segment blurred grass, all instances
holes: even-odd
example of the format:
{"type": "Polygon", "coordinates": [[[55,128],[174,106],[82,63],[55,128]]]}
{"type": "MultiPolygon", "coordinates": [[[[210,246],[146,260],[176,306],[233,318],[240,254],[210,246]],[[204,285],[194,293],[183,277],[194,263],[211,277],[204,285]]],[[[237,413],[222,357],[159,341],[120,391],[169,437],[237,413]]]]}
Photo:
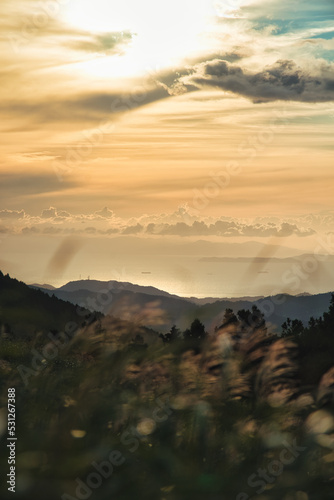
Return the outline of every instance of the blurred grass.
{"type": "MultiPolygon", "coordinates": [[[[90,463],[105,461],[111,450],[119,449],[126,459],[125,463],[116,469],[89,498],[101,500],[115,498],[122,499],[235,499],[241,491],[253,496],[256,490],[247,484],[248,477],[260,468],[265,468],[284,447],[285,440],[291,444],[295,438],[298,444],[307,448],[268,488],[259,499],[333,499],[334,462],[332,449],[321,445],[305,425],[308,416],[316,411],[315,403],[302,408],[292,404],[273,406],[255,396],[232,398],[228,389],[229,381],[221,373],[216,376],[215,392],[207,395],[206,386],[207,373],[198,369],[205,353],[196,356],[194,352],[185,350],[184,345],[169,346],[158,344],[137,350],[121,344],[116,352],[106,352],[92,348],[94,341],[85,340],[87,348],[84,352],[82,339],[73,341],[37,375],[30,377],[28,387],[24,385],[17,370],[18,363],[30,366],[31,358],[29,347],[21,342],[9,341],[1,342],[0,359],[5,359],[10,364],[1,369],[1,407],[6,407],[7,387],[16,387],[17,399],[17,498],[58,499],[66,492],[75,497],[76,478],[85,479],[94,469],[90,463]],[[153,420],[154,411],[158,408],[156,398],[160,396],[169,402],[170,413],[164,421],[158,422],[149,434],[138,438],[138,450],[130,451],[131,446],[122,440],[123,431],[132,432],[144,418],[153,420]],[[73,430],[83,430],[81,438],[73,437],[73,430]]],[[[2,472],[7,470],[6,451],[2,445],[0,464],[2,472]]],[[[3,484],[1,494],[3,499],[7,497],[3,484]]]]}
{"type": "MultiPolygon", "coordinates": [[[[8,330],[0,338],[0,468],[2,476],[0,495],[4,499],[14,497],[7,491],[8,451],[6,447],[7,391],[9,387],[16,387],[17,487],[15,498],[24,500],[89,498],[99,500],[191,500],[248,500],[334,500],[334,373],[330,369],[334,363],[334,296],[330,312],[303,329],[293,330],[295,323],[288,323],[281,339],[269,333],[260,315],[258,323],[247,326],[248,311],[232,317],[212,336],[207,335],[199,321],[192,324],[184,340],[174,337],[160,339],[157,333],[141,326],[106,317],[83,327],[50,357],[27,374],[25,383],[18,370],[20,365],[31,371],[35,349],[44,358],[48,342],[45,330],[33,327],[34,316],[30,321],[27,335],[13,334],[8,330]],[[89,475],[96,472],[92,463],[106,461],[113,450],[118,450],[125,458],[123,465],[115,466],[111,477],[101,479],[101,485],[89,494],[76,495],[77,477],[85,483],[89,475]],[[281,451],[294,444],[303,448],[278,475],[268,472],[274,460],[280,461],[281,451]],[[258,478],[261,470],[269,474],[270,481],[258,478]]],[[[48,323],[55,313],[48,312],[48,323]]]]}

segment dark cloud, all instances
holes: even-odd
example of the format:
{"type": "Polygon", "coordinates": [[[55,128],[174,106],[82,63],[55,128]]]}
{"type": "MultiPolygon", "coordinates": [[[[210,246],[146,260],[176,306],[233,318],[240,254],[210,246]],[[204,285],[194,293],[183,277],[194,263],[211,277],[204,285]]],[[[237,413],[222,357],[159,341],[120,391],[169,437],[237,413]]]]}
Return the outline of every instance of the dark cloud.
{"type": "Polygon", "coordinates": [[[314,76],[302,69],[292,60],[278,60],[274,65],[266,67],[261,72],[253,73],[244,70],[239,66],[230,63],[226,60],[220,59],[215,59],[195,65],[189,75],[179,79],[179,83],[184,85],[188,89],[208,87],[212,87],[242,95],[251,99],[255,102],[262,102],[280,100],[286,100],[310,102],[324,102],[334,100],[334,71],[333,66],[324,63],[319,76],[314,76]]]}
{"type": "Polygon", "coordinates": [[[165,98],[169,96],[168,92],[164,89],[160,87],[153,88],[143,84],[139,84],[138,87],[134,86],[133,90],[128,92],[110,93],[100,93],[83,95],[77,99],[66,102],[73,110],[78,109],[84,109],[86,112],[90,110],[108,114],[129,111],[165,98]]]}
{"type": "Polygon", "coordinates": [[[62,98],[56,98],[40,101],[13,99],[0,105],[0,110],[9,115],[28,116],[37,123],[72,122],[80,122],[85,123],[109,120],[115,115],[119,115],[167,98],[171,96],[210,87],[227,91],[247,97],[256,103],[279,100],[313,102],[324,102],[334,100],[334,65],[323,63],[319,75],[315,76],[299,67],[293,60],[280,60],[256,73],[252,73],[245,70],[239,65],[231,63],[224,59],[213,59],[208,61],[196,64],[192,69],[175,71],[161,75],[154,75],[150,80],[140,83],[131,90],[108,92],[87,92],[80,95],[69,95],[62,98]]]}
{"type": "Polygon", "coordinates": [[[68,122],[75,122],[79,121],[83,123],[92,121],[99,122],[106,120],[111,119],[113,115],[131,111],[149,104],[166,98],[170,96],[168,90],[159,85],[153,86],[143,82],[142,84],[135,85],[131,91],[107,92],[97,92],[85,93],[78,96],[68,96],[61,99],[57,98],[46,101],[18,100],[13,100],[4,104],[0,105],[0,111],[6,112],[10,115],[16,115],[19,117],[26,116],[40,123],[49,123],[65,121],[68,122]]]}
{"type": "MultiPolygon", "coordinates": [[[[190,69],[181,68],[177,70],[153,75],[130,90],[107,92],[89,92],[50,99],[46,101],[17,99],[0,104],[0,110],[10,115],[27,116],[37,123],[70,122],[100,122],[104,120],[109,120],[115,115],[119,115],[167,98],[171,96],[194,91],[207,87],[216,88],[245,96],[258,103],[262,102],[280,100],[288,100],[310,102],[324,102],[334,100],[334,72],[333,65],[323,62],[319,75],[315,76],[299,67],[293,60],[280,60],[256,73],[252,73],[243,69],[239,64],[228,62],[242,58],[237,51],[226,55],[226,59],[217,58],[196,64],[190,69]]],[[[101,35],[98,43],[111,44],[115,34],[101,35]]]]}

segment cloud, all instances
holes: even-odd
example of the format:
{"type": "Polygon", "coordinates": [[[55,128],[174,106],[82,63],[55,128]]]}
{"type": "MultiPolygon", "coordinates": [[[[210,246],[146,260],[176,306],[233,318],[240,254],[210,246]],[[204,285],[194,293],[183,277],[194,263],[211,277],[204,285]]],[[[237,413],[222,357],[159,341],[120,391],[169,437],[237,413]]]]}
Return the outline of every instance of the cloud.
{"type": "Polygon", "coordinates": [[[298,10],[290,0],[271,0],[269,3],[268,0],[258,0],[255,2],[247,2],[241,9],[242,15],[253,20],[265,20],[272,23],[277,19],[285,22],[290,21],[286,28],[290,30],[299,26],[305,26],[306,24],[329,23],[333,15],[333,5],[332,0],[318,0],[315,4],[314,0],[299,0],[298,10]]]}
{"type": "Polygon", "coordinates": [[[143,231],[144,228],[145,227],[140,224],[135,224],[137,225],[129,226],[127,227],[122,230],[122,234],[128,235],[133,234],[137,234],[143,231]]]}
{"type": "Polygon", "coordinates": [[[4,11],[0,21],[0,25],[2,33],[8,33],[9,42],[12,39],[14,47],[20,48],[29,42],[30,44],[34,42],[41,43],[41,38],[47,39],[48,47],[53,43],[80,51],[91,53],[121,53],[121,47],[129,43],[135,35],[129,31],[119,31],[100,33],[94,33],[81,29],[76,28],[62,21],[58,15],[62,9],[61,0],[55,0],[48,2],[41,2],[37,0],[24,0],[23,2],[2,0],[5,5],[4,11]]]}
{"type": "Polygon", "coordinates": [[[59,217],[63,217],[67,218],[70,217],[70,213],[66,211],[57,211],[57,216],[59,217]]]}
{"type": "Polygon", "coordinates": [[[112,218],[114,216],[114,212],[107,207],[102,208],[104,209],[95,212],[95,215],[99,216],[97,217],[108,218],[112,218]]]}
{"type": "Polygon", "coordinates": [[[57,216],[57,213],[56,208],[52,207],[48,208],[50,209],[44,209],[42,212],[41,217],[44,218],[52,218],[57,216]]]}
{"type": "MultiPolygon", "coordinates": [[[[4,113],[4,120],[15,115],[21,119],[23,115],[28,121],[42,124],[58,122],[98,121],[114,114],[136,109],[153,102],[194,90],[211,87],[246,96],[256,102],[279,100],[291,100],[313,102],[333,100],[333,68],[325,64],[319,74],[300,69],[293,60],[299,61],[298,55],[289,52],[292,45],[296,45],[296,37],[287,36],[278,43],[272,42],[280,37],[279,17],[287,32],[291,29],[290,21],[299,22],[304,29],[308,24],[329,22],[332,5],[331,1],[322,0],[315,5],[309,0],[302,0],[303,15],[302,19],[290,2],[270,1],[246,2],[242,0],[215,0],[216,15],[220,16],[223,29],[211,32],[216,43],[208,44],[206,54],[216,54],[222,46],[227,54],[219,58],[209,55],[203,60],[204,51],[194,57],[202,57],[202,61],[189,71],[181,63],[176,71],[154,76],[155,86],[140,85],[142,98],[136,99],[130,90],[122,89],[122,84],[131,85],[130,79],[118,78],[119,91],[110,91],[110,83],[100,87],[101,92],[91,91],[78,96],[68,90],[75,88],[72,81],[68,86],[67,76],[61,73],[65,65],[78,64],[78,50],[82,59],[92,61],[91,54],[120,54],[136,35],[128,31],[93,33],[72,27],[60,20],[57,15],[47,15],[47,21],[39,26],[29,26],[29,21],[33,23],[37,13],[47,12],[49,5],[42,7],[40,2],[31,1],[10,2],[3,0],[6,7],[4,15],[0,21],[5,36],[12,33],[23,40],[15,66],[8,55],[2,57],[2,78],[9,79],[8,92],[0,108],[4,113]],[[235,62],[246,59],[248,69],[252,63],[252,55],[261,61],[278,53],[282,54],[280,60],[256,72],[251,72],[235,62]],[[36,68],[43,71],[39,73],[41,94],[26,92],[36,80],[36,68]],[[12,87],[13,81],[22,91],[13,99],[12,87]],[[269,25],[277,25],[277,29],[264,34],[263,28],[269,25]],[[48,66],[54,66],[55,72],[45,71],[48,66]],[[32,59],[22,49],[31,51],[32,59]],[[22,32],[22,27],[27,25],[27,32],[22,32]],[[65,46],[75,51],[61,50],[65,46]],[[24,39],[29,32],[28,42],[24,39]]],[[[84,79],[79,83],[82,88],[91,88],[90,81],[84,79]]],[[[297,36],[298,42],[303,41],[303,33],[297,36]]],[[[33,156],[26,155],[26,161],[34,160],[33,156]]],[[[53,7],[62,8],[55,0],[53,7]]],[[[44,159],[41,154],[39,159],[36,153],[35,160],[44,159]]]]}
{"type": "Polygon", "coordinates": [[[26,227],[22,228],[22,234],[35,234],[40,232],[39,228],[34,226],[29,226],[31,227],[26,227]]]}
{"type": "Polygon", "coordinates": [[[223,221],[219,220],[212,224],[207,224],[202,221],[195,221],[190,225],[183,222],[179,222],[175,224],[157,224],[151,223],[146,226],[146,233],[157,235],[169,235],[185,237],[186,236],[222,236],[226,237],[233,236],[262,237],[268,237],[272,236],[285,237],[295,235],[302,237],[311,235],[316,232],[312,229],[300,229],[297,225],[284,222],[278,225],[272,223],[264,224],[247,224],[237,221],[223,221]]]}
{"type": "Polygon", "coordinates": [[[51,153],[47,151],[44,151],[40,152],[24,153],[12,155],[11,158],[18,161],[26,163],[43,162],[51,160],[55,160],[59,158],[59,157],[54,155],[51,153]]]}
{"type": "Polygon", "coordinates": [[[22,211],[16,211],[4,210],[0,212],[0,218],[6,219],[7,227],[6,231],[25,234],[38,233],[59,235],[82,234],[93,236],[105,236],[117,234],[122,235],[165,236],[188,237],[285,237],[293,236],[304,237],[315,234],[315,225],[307,224],[307,216],[300,218],[299,222],[291,220],[281,221],[276,218],[265,218],[252,221],[231,218],[197,217],[193,215],[188,207],[182,206],[172,214],[160,214],[140,217],[127,220],[116,217],[113,211],[108,207],[90,214],[83,214],[75,215],[52,207],[43,210],[40,216],[32,216],[22,211]]]}
{"type": "Polygon", "coordinates": [[[132,90],[108,92],[86,92],[79,95],[68,95],[61,98],[49,100],[48,101],[29,98],[29,100],[22,99],[10,100],[0,106],[0,110],[11,115],[16,115],[21,118],[29,115],[29,119],[43,124],[57,122],[78,122],[99,121],[108,119],[115,115],[134,110],[155,102],[170,97],[169,91],[159,85],[152,86],[152,83],[145,82],[134,86],[132,90]]]}
{"type": "Polygon", "coordinates": [[[95,227],[89,226],[90,227],[86,227],[84,231],[88,234],[95,234],[97,233],[97,229],[95,227]]]}
{"type": "Polygon", "coordinates": [[[249,98],[254,102],[258,103],[278,100],[312,102],[325,102],[334,100],[334,65],[325,63],[320,68],[316,74],[312,75],[310,71],[306,71],[300,67],[292,60],[278,60],[274,65],[265,67],[261,71],[254,73],[249,72],[234,64],[222,59],[214,59],[194,65],[189,75],[181,77],[178,82],[189,90],[211,87],[241,95],[249,98]]]}
{"type": "Polygon", "coordinates": [[[53,172],[49,173],[34,173],[36,172],[27,173],[18,171],[17,173],[5,172],[0,173],[0,192],[2,201],[7,199],[11,200],[15,197],[27,197],[47,193],[65,191],[80,184],[79,180],[75,180],[68,178],[62,183],[57,182],[53,172]]]}
{"type": "Polygon", "coordinates": [[[130,43],[134,35],[130,32],[126,31],[127,32],[114,32],[98,34],[84,33],[72,40],[67,41],[66,46],[75,50],[92,53],[117,54],[122,54],[124,47],[130,43]]]}
{"type": "Polygon", "coordinates": [[[64,230],[60,227],[49,226],[44,228],[43,229],[43,234],[48,234],[52,235],[63,234],[64,230]]]}
{"type": "Polygon", "coordinates": [[[23,219],[25,216],[25,211],[23,210],[18,211],[16,210],[0,210],[0,219],[23,219]]]}

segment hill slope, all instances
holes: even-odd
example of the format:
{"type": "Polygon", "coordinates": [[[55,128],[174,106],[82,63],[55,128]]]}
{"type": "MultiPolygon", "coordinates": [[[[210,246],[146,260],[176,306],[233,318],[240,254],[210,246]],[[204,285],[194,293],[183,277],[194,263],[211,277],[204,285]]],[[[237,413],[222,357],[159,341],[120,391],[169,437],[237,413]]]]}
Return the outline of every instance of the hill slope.
{"type": "Polygon", "coordinates": [[[197,317],[205,324],[206,328],[212,331],[221,323],[225,310],[230,307],[235,313],[241,309],[251,309],[254,302],[258,307],[262,306],[266,312],[266,318],[278,331],[287,317],[299,318],[305,325],[311,317],[318,317],[328,308],[331,297],[330,293],[315,295],[304,295],[294,296],[286,294],[281,296],[257,298],[213,300],[207,303],[202,304],[161,291],[153,287],[142,287],[138,285],[113,281],[109,282],[103,282],[92,280],[71,282],[58,289],[52,291],[43,289],[45,293],[76,304],[83,305],[91,310],[95,310],[121,318],[147,325],[165,333],[175,323],[180,329],[187,328],[193,319],[197,317]]]}
{"type": "Polygon", "coordinates": [[[52,330],[62,331],[68,322],[74,322],[79,326],[83,326],[88,319],[91,321],[102,314],[92,314],[87,308],[82,310],[72,303],[64,301],[53,295],[51,289],[50,295],[44,293],[40,290],[34,289],[19,281],[10,277],[9,275],[4,275],[0,270],[0,325],[2,333],[12,334],[19,337],[28,337],[38,333],[46,333],[52,330]]]}

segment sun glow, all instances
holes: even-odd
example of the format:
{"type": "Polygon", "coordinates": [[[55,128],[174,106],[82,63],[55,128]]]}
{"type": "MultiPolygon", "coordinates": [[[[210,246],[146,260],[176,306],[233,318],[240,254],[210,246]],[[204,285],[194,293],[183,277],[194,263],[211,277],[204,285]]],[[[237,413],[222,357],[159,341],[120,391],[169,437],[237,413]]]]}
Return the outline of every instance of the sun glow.
{"type": "Polygon", "coordinates": [[[165,68],[174,66],[186,56],[193,57],[204,50],[204,35],[208,30],[213,18],[214,12],[212,4],[206,0],[169,0],[169,2],[160,2],[156,0],[125,0],[121,3],[113,0],[73,0],[66,6],[65,13],[66,21],[77,28],[93,33],[131,32],[133,36],[131,43],[125,46],[122,55],[118,57],[102,57],[97,60],[85,63],[81,66],[97,76],[125,76],[129,74],[139,74],[149,68],[165,68]]]}

